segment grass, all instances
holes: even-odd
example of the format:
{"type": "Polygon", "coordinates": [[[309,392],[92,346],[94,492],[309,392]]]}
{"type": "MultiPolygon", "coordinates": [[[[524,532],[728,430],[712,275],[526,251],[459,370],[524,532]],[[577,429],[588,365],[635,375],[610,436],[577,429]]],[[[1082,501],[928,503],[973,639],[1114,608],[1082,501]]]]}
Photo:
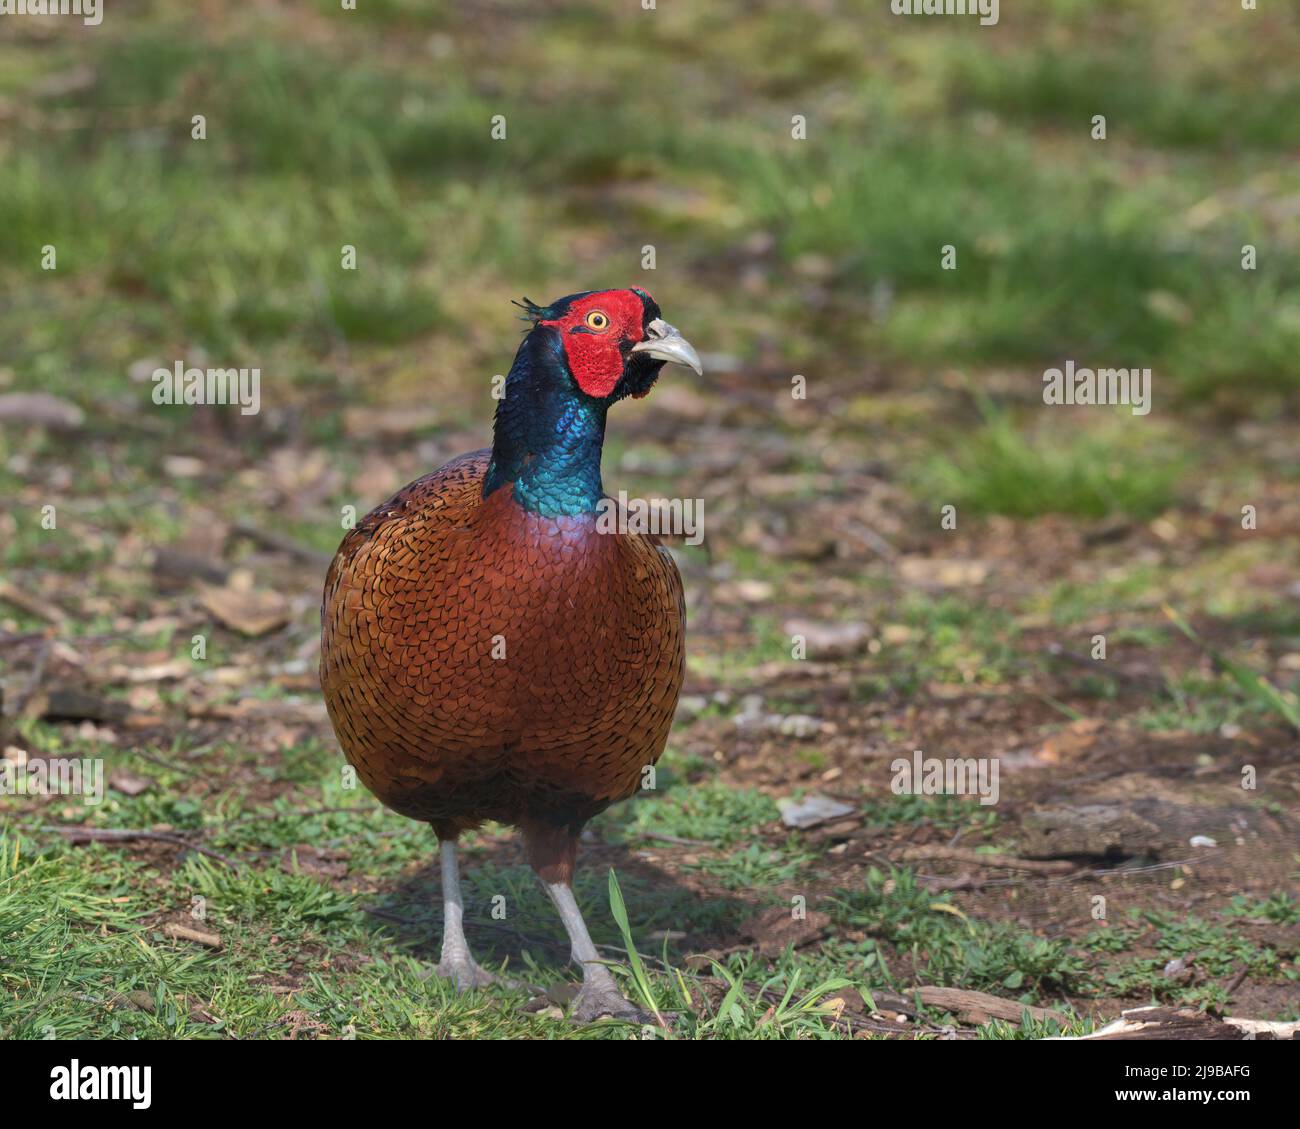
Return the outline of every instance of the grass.
{"type": "Polygon", "coordinates": [[[905,794],[872,801],[864,806],[872,826],[885,827],[904,825],[926,824],[951,832],[963,827],[965,838],[974,833],[989,833],[996,825],[998,817],[995,810],[975,804],[966,799],[954,796],[905,794]]]}
{"type": "MultiPolygon", "coordinates": [[[[1089,128],[1094,115],[1104,115],[1114,136],[1152,143],[1165,149],[1227,147],[1229,137],[1253,148],[1285,150],[1300,138],[1300,131],[1280,107],[1299,93],[1292,77],[1278,75],[1261,90],[1257,99],[1242,100],[1241,75],[1233,76],[1222,53],[1216,61],[1203,49],[1192,59],[1166,57],[1136,73],[1131,70],[1124,52],[1113,43],[1068,41],[1057,27],[1057,43],[1043,45],[1023,42],[996,57],[963,44],[948,53],[951,68],[945,77],[949,97],[963,106],[984,108],[998,114],[1033,118],[1042,124],[1063,130],[1089,128]]],[[[1157,17],[1134,9],[1119,12],[1112,7],[1105,19],[1118,20],[1149,43],[1158,37],[1157,17]]]]}
{"type": "MultiPolygon", "coordinates": [[[[1061,162],[1038,142],[1041,120],[1101,111],[1187,152],[1228,134],[1264,151],[1286,147],[1285,118],[1268,110],[1293,94],[1284,80],[1260,92],[1215,85],[1216,96],[1182,97],[1226,68],[1207,43],[1169,55],[1160,20],[1138,20],[1125,53],[1019,43],[997,59],[951,31],[886,40],[890,66],[947,65],[947,85],[933,99],[963,107],[956,124],[941,128],[878,77],[832,110],[816,86],[802,94],[824,140],[804,146],[778,139],[771,117],[783,103],[771,91],[724,134],[689,120],[666,132],[637,99],[593,102],[576,75],[561,92],[564,108],[519,98],[515,80],[495,99],[480,92],[462,67],[413,68],[394,58],[353,56],[351,39],[331,39],[332,16],[316,16],[325,38],[312,47],[292,42],[287,17],[260,12],[241,19],[221,42],[195,39],[191,27],[160,17],[95,37],[95,87],[59,97],[38,114],[69,113],[77,127],[32,146],[37,125],[8,130],[0,257],[12,277],[31,279],[41,245],[62,247],[59,280],[91,275],[136,298],[135,318],[170,328],[234,360],[257,344],[294,335],[399,342],[450,324],[445,295],[456,279],[510,266],[512,280],[553,275],[564,251],[553,225],[539,222],[538,194],[667,169],[701,196],[701,205],[675,224],[653,211],[650,227],[678,228],[702,247],[722,247],[748,232],[775,229],[785,258],[827,254],[847,290],[887,286],[897,297],[872,336],[892,352],[921,360],[1045,363],[1068,349],[1084,363],[1141,359],[1192,396],[1292,390],[1300,275],[1277,253],[1249,277],[1235,263],[1246,236],[1226,216],[1192,237],[1183,215],[1215,185],[1212,159],[1183,158],[1183,177],[1125,184],[1109,151],[1078,130],[1077,161],[1061,162]],[[338,268],[341,245],[357,245],[364,268],[354,276],[338,268]],[[190,139],[190,116],[199,104],[209,120],[207,140],[190,139]],[[494,143],[485,123],[508,108],[508,140],[494,143]],[[959,248],[958,270],[939,270],[939,249],[950,242],[959,248]],[[1134,67],[1131,60],[1159,53],[1160,67],[1134,67]],[[1084,90],[1087,107],[1063,103],[1066,93],[1084,90]],[[530,193],[515,177],[526,168],[530,193]]],[[[608,39],[622,23],[593,7],[545,28],[539,48],[564,58],[608,39]]],[[[814,20],[807,52],[830,51],[818,67],[854,72],[852,48],[814,20]]],[[[1089,35],[1088,14],[1055,15],[1063,42],[1089,35]]],[[[719,25],[723,54],[745,44],[745,32],[719,25]]],[[[715,94],[687,67],[684,98],[715,94]]],[[[633,52],[620,55],[637,75],[655,64],[633,52]]],[[[761,27],[779,37],[783,19],[770,12],[761,27]]]]}
{"type": "Polygon", "coordinates": [[[1100,978],[1106,989],[1118,993],[1150,992],[1152,1002],[1222,1009],[1227,1003],[1224,979],[1243,969],[1250,973],[1276,975],[1282,958],[1274,947],[1250,942],[1229,925],[1216,924],[1195,915],[1186,917],[1154,911],[1130,914],[1127,922],[1082,939],[1082,948],[1105,952],[1119,952],[1138,947],[1150,947],[1155,955],[1108,963],[1100,978]],[[1201,974],[1190,983],[1171,978],[1163,972],[1168,962],[1182,958],[1201,974]]]}
{"type": "MultiPolygon", "coordinates": [[[[142,919],[140,883],[158,889],[141,866],[120,867],[104,852],[41,852],[29,858],[30,842],[9,835],[1,840],[0,889],[1,955],[0,1031],[10,1038],[98,1034],[116,1037],[255,1037],[289,1030],[317,1037],[523,1037],[616,1034],[608,1026],[578,1033],[553,1017],[523,1014],[496,990],[457,997],[420,961],[391,952],[391,940],[375,930],[355,899],[304,875],[269,871],[239,873],[194,857],[173,882],[202,908],[201,929],[220,931],[224,948],[218,953],[179,947],[142,919]],[[296,984],[291,1003],[278,986],[288,980],[296,984]]],[[[675,971],[650,975],[635,948],[619,884],[610,872],[610,909],[627,949],[633,992],[651,1006],[668,1005],[681,1016],[676,1037],[789,1038],[833,1034],[819,1000],[848,981],[834,977],[814,984],[800,970],[776,976],[758,966],[718,969],[731,991],[714,1009],[675,971]],[[787,994],[773,1016],[763,998],[780,984],[787,994]]],[[[556,971],[524,956],[529,971],[553,983],[556,971]]]]}
{"type": "MultiPolygon", "coordinates": [[[[518,1012],[497,989],[456,997],[420,962],[397,952],[352,897],[302,874],[256,871],[240,874],[196,856],[171,881],[186,906],[201,906],[200,928],[220,933],[224,947],[216,953],[171,942],[141,909],[142,888],[159,892],[159,877],[99,850],[31,853],[31,843],[11,836],[3,840],[4,870],[0,873],[1,953],[5,955],[0,1027],[7,1037],[69,1036],[97,1032],[118,1037],[249,1037],[293,1030],[317,1037],[468,1037],[612,1034],[609,1028],[576,1032],[554,1019],[518,1012]],[[277,987],[284,982],[295,984],[291,1001],[277,987]]],[[[628,980],[628,991],[645,1006],[675,1014],[671,1038],[783,1038],[832,1037],[834,1009],[824,1002],[855,980],[823,973],[818,962],[784,961],[774,970],[749,958],[713,963],[713,973],[726,987],[720,1001],[702,993],[696,977],[669,966],[650,967],[638,953],[620,885],[609,873],[610,911],[628,958],[615,966],[628,980]]],[[[892,941],[949,945],[953,956],[975,960],[969,982],[1019,989],[1062,973],[1051,946],[1001,937],[993,947],[969,943],[941,917],[941,932],[893,929],[892,941]]],[[[554,982],[554,966],[539,966],[525,954],[528,975],[554,982]]],[[[864,902],[858,898],[847,920],[861,923],[864,902]]],[[[902,897],[915,912],[916,891],[908,886],[902,897]]]]}
{"type": "Polygon", "coordinates": [[[1280,891],[1261,901],[1252,903],[1244,896],[1238,896],[1232,900],[1230,908],[1224,911],[1225,916],[1244,918],[1256,918],[1284,925],[1300,924],[1300,903],[1290,892],[1280,891]]]}
{"type": "MultiPolygon", "coordinates": [[[[693,392],[707,409],[684,454],[672,412],[636,436],[612,428],[605,466],[660,494],[691,480],[708,492],[719,547],[685,560],[691,597],[727,577],[771,584],[762,605],[692,608],[692,689],[731,692],[675,731],[655,788],[597,818],[591,830],[619,865],[582,872],[577,892],[626,989],[675,1020],[674,1038],[837,1038],[836,994],[949,983],[1051,1005],[1062,992],[1222,1003],[1216,986],[1170,987],[1161,961],[1194,945],[1217,972],[1241,963],[1267,981],[1294,979],[1294,958],[1232,934],[1248,918],[1293,925],[1296,904],[1281,892],[1238,903],[1221,921],[1156,915],[1074,944],[929,891],[914,870],[857,867],[781,827],[773,794],[816,788],[834,771],[846,795],[867,776],[845,753],[910,748],[927,724],[1037,748],[1042,700],[1069,717],[1113,716],[1150,729],[1215,735],[1232,725],[1272,738],[1298,719],[1288,676],[1263,669],[1300,638],[1281,586],[1242,578],[1288,557],[1287,500],[1272,488],[1296,474],[1285,428],[1300,394],[1300,272],[1293,202],[1298,21],[1291,10],[1054,0],[1006,9],[995,41],[950,21],[898,21],[867,0],[805,10],[727,0],[701,8],[596,4],[466,14],[443,1],[367,0],[355,14],[316,0],[244,7],[214,26],[145,2],[83,41],[18,33],[0,46],[1,391],[41,389],[77,402],[88,417],[75,437],[6,425],[0,471],[0,571],[67,617],[60,639],[110,638],[116,663],[185,650],[193,629],[210,636],[208,666],[254,672],[223,699],[275,701],[297,694],[262,674],[308,638],[319,581],[305,565],[276,578],[302,606],[287,632],[252,645],[192,616],[192,592],[160,593],[147,550],[242,520],[332,552],[342,505],[372,505],[365,474],[381,461],[404,482],[486,435],[488,378],[509,362],[508,298],[632,282],[646,285],[719,363],[693,392]],[[803,516],[820,530],[898,518],[880,540],[899,556],[974,555],[1028,529],[1122,517],[1134,539],[1050,572],[1025,549],[1025,575],[939,594],[899,584],[893,556],[791,560],[782,541],[803,516]],[[264,414],[249,420],[153,409],[141,371],[203,358],[263,368],[264,414]],[[817,682],[787,684],[770,670],[790,659],[785,612],[806,603],[818,617],[908,629],[817,682]],[[1076,363],[1153,368],[1154,412],[1039,411],[1044,367],[1076,363]],[[771,959],[747,948],[686,960],[792,890],[833,917],[830,937],[771,959]],[[1166,688],[1139,699],[1105,671],[1049,690],[1042,643],[1100,622],[1126,662],[1149,663],[1166,688]],[[841,728],[813,744],[733,740],[732,713],[755,691],[769,712],[827,713],[841,728]],[[1258,497],[1268,541],[1226,544],[1212,519],[1258,497]],[[396,438],[347,424],[347,408],[421,410],[424,422],[396,438]],[[932,688],[963,687],[1005,708],[990,729],[932,688]],[[959,509],[956,547],[926,533],[943,504],[959,509]],[[811,401],[790,409],[789,372],[807,374],[811,401]],[[1198,627],[1170,629],[1155,613],[1166,600],[1198,627]],[[176,454],[200,459],[194,478],[167,469],[176,454]],[[1108,140],[1088,137],[1092,114],[1108,116],[1108,140]],[[58,530],[40,528],[40,507],[55,500],[58,530]],[[789,136],[793,113],[807,116],[808,141],[789,136]],[[1258,247],[1258,270],[1241,269],[1244,243],[1258,247]],[[58,270],[39,269],[44,245],[56,246],[58,270]]],[[[0,808],[0,1037],[627,1037],[627,1028],[575,1029],[506,988],[455,997],[429,972],[439,925],[429,837],[339,780],[337,749],[320,734],[174,724],[107,743],[99,732],[23,719],[12,737],[32,753],[102,756],[150,785],[89,811],[78,804],[0,808]],[[46,823],[172,829],[241,865],[153,844],[68,846],[46,823]],[[197,898],[225,945],[209,952],[162,934],[197,898]]],[[[571,982],[564,937],[533,877],[491,829],[467,845],[467,890],[479,906],[503,897],[509,917],[479,923],[475,948],[547,991],[571,982]]],[[[879,797],[862,792],[864,825],[884,835],[934,834],[993,850],[1006,816],[946,797],[879,797]]],[[[204,683],[164,685],[153,708],[181,718],[204,683]]],[[[0,636],[45,629],[42,615],[5,606],[0,636]]],[[[1054,1026],[988,1024],[981,1038],[1037,1038],[1054,1026]]],[[[7,691],[25,684],[29,665],[0,650],[7,691]]],[[[236,561],[266,579],[267,554],[240,540],[236,561]]],[[[103,694],[121,702],[141,689],[114,683],[103,694]]]]}
{"type": "Polygon", "coordinates": [[[1217,669],[1221,670],[1249,700],[1262,709],[1273,712],[1291,727],[1293,731],[1300,733],[1300,705],[1294,695],[1281,692],[1267,680],[1244,665],[1233,660],[1214,648],[1206,647],[1192,628],[1173,609],[1166,606],[1164,612],[1178,630],[1194,643],[1206,650],[1217,669]]]}
{"type": "MultiPolygon", "coordinates": [[[[92,814],[95,825],[168,825],[209,831],[203,841],[242,862],[241,870],[192,854],[171,874],[116,847],[58,845],[33,829],[11,829],[0,843],[0,1029],[8,1038],[97,1033],[115,1036],[502,1037],[618,1037],[618,1028],[572,1029],[551,1012],[520,1013],[520,994],[499,988],[457,997],[427,973],[438,935],[436,887],[426,875],[432,840],[366,799],[310,784],[308,773],[289,795],[254,808],[221,798],[199,807],[180,797],[117,797],[92,814]],[[348,880],[330,880],[301,866],[303,843],[366,862],[348,880]],[[223,949],[210,952],[163,936],[162,923],[178,919],[221,934],[223,949]],[[303,809],[303,789],[315,793],[320,808],[303,809]]],[[[740,954],[707,965],[716,993],[682,962],[683,952],[665,939],[659,959],[643,958],[637,940],[664,930],[726,928],[738,909],[626,874],[581,872],[577,889],[599,943],[612,944],[614,969],[643,1006],[675,1014],[670,1032],[655,1030],[655,1038],[833,1038],[836,992],[929,983],[987,991],[1029,1002],[1051,1002],[1062,992],[1114,991],[1203,1004],[1215,1002],[1214,990],[1166,990],[1161,971],[1168,956],[1195,949],[1208,971],[1244,964],[1264,976],[1282,970],[1273,950],[1238,940],[1230,927],[1152,914],[1072,944],[969,915],[947,895],[928,892],[909,868],[870,868],[859,887],[812,900],[846,932],[817,948],[768,962],[740,954]],[[1130,959],[1099,964],[1086,955],[1129,953],[1130,959]],[[1153,930],[1159,935],[1156,956],[1142,956],[1153,930]]],[[[766,796],[705,784],[667,789],[631,803],[632,817],[599,830],[613,841],[685,830],[709,840],[700,867],[720,890],[772,891],[780,884],[805,889],[812,860],[796,839],[743,843],[775,824],[775,808],[766,796]]],[[[471,842],[466,873],[471,939],[487,964],[496,946],[475,909],[501,898],[507,930],[521,930],[522,950],[506,972],[547,987],[570,978],[555,959],[566,943],[527,867],[498,864],[471,842]]],[[[947,797],[909,797],[868,809],[873,826],[899,822],[986,834],[996,829],[994,817],[947,797]]],[[[1280,892],[1261,902],[1235,900],[1223,918],[1291,922],[1295,900],[1280,892]]],[[[991,1025],[981,1038],[1035,1037],[1048,1029],[991,1025]]],[[[320,764],[320,750],[306,749],[305,762],[320,764]]]]}
{"type": "Polygon", "coordinates": [[[899,647],[897,667],[905,685],[928,682],[998,685],[1014,680],[1024,667],[1025,659],[1017,644],[1017,629],[1007,616],[996,609],[954,596],[921,597],[913,595],[905,599],[901,611],[903,624],[914,629],[911,637],[899,647]]]}
{"type": "Polygon", "coordinates": [[[1007,925],[973,920],[958,908],[947,894],[934,895],[923,888],[909,869],[894,869],[887,873],[872,866],[861,889],[841,891],[833,913],[847,926],[867,929],[873,936],[859,945],[860,952],[879,968],[887,984],[904,988],[889,970],[890,959],[907,959],[910,973],[926,983],[1015,995],[1076,987],[1084,978],[1084,965],[1067,942],[1034,937],[1007,925]]]}
{"type": "MultiPolygon", "coordinates": [[[[611,822],[609,834],[631,840],[648,835],[665,835],[696,840],[720,847],[732,847],[746,841],[757,828],[778,818],[778,808],[770,796],[755,790],[733,788],[721,783],[697,781],[686,787],[673,788],[669,776],[666,794],[661,798],[651,798],[645,793],[603,819],[611,822]]],[[[666,773],[660,767],[658,775],[662,781],[666,773]]]]}
{"type": "Polygon", "coordinates": [[[1185,472],[1184,457],[1152,450],[1141,421],[1123,421],[1112,428],[1109,435],[1084,432],[1065,437],[1053,433],[1032,440],[986,397],[979,397],[981,426],[956,446],[957,456],[936,456],[929,465],[923,493],[937,504],[957,506],[959,514],[968,508],[978,514],[1003,514],[1021,519],[1047,514],[1059,514],[1094,520],[1117,513],[1144,520],[1160,513],[1174,503],[1176,487],[1185,472]]]}

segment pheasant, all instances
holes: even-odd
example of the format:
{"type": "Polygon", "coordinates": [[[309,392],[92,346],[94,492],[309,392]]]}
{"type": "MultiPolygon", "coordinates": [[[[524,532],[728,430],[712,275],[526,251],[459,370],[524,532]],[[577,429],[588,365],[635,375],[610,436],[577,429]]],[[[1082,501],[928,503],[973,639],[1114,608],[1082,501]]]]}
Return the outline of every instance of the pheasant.
{"type": "Polygon", "coordinates": [[[327,573],[322,609],[321,683],[334,732],[362,782],[390,809],[431,825],[439,841],[445,928],[437,971],[463,991],[493,980],[473,959],[464,936],[457,837],[490,819],[520,829],[528,858],[562,919],[584,979],[572,1012],[576,1020],[638,1016],[597,954],[571,888],[578,838],[585,823],[614,802],[632,796],[665,747],[684,673],[684,604],[681,578],[671,557],[652,535],[611,532],[600,464],[608,408],[620,399],[646,396],[667,361],[703,372],[698,355],[641,288],[576,293],[542,308],[524,299],[526,331],[497,404],[492,448],[460,456],[399,491],[348,531],[327,573]]]}

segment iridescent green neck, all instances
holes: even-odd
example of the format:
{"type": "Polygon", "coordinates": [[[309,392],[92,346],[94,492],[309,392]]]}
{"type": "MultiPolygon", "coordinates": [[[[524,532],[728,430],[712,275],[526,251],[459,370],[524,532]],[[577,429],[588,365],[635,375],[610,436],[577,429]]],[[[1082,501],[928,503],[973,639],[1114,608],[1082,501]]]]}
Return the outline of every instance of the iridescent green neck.
{"type": "Polygon", "coordinates": [[[513,498],[526,509],[545,517],[572,516],[594,512],[603,495],[600,466],[608,403],[583,393],[569,373],[557,334],[541,326],[530,333],[521,346],[506,382],[504,398],[497,407],[492,456],[484,483],[484,497],[507,484],[513,484],[513,498]]]}

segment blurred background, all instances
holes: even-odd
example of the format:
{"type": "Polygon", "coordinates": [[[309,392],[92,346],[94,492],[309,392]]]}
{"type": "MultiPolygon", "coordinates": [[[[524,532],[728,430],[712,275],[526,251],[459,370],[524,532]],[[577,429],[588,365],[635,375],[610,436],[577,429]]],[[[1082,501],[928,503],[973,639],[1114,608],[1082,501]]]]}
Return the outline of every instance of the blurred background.
{"type": "MultiPolygon", "coordinates": [[[[895,17],[884,0],[586,2],[385,0],[173,4],[109,0],[102,24],[15,15],[0,19],[0,645],[8,761],[51,755],[104,757],[111,787],[105,804],[0,797],[7,842],[43,864],[0,873],[16,964],[0,962],[0,1032],[333,1035],[348,1022],[371,1034],[559,1034],[568,1029],[543,1010],[509,1028],[460,1012],[415,972],[437,939],[428,840],[365,796],[344,792],[315,680],[320,585],[349,507],[362,514],[408,480],[490,440],[492,375],[507,371],[522,328],[509,301],[625,284],[645,287],[705,356],[705,377],[670,369],[651,397],[612,412],[603,470],[609,492],[704,499],[705,547],[678,549],[690,610],[689,674],[661,791],[601,819],[584,897],[603,905],[605,860],[620,869],[632,919],[675,959],[703,949],[743,977],[851,978],[851,992],[950,984],[1063,1007],[1067,1024],[1153,998],[1294,1018],[1297,753],[1300,671],[1300,365],[1300,6],[1290,2],[1006,0],[994,28],[967,17],[895,17]],[[890,793],[889,763],[911,753],[1002,758],[1003,801],[994,808],[890,793]],[[1152,369],[1152,410],[1043,406],[1043,371],[1066,364],[1152,369]],[[155,405],[152,372],[175,365],[260,368],[260,412],[155,405]],[[165,940],[196,890],[210,901],[224,950],[165,940]],[[813,793],[847,809],[813,828],[782,819],[776,802],[813,793]],[[815,928],[783,934],[790,891],[814,892],[815,928]],[[1099,925],[1085,897],[1110,882],[1123,906],[1099,925]],[[982,868],[980,854],[1047,860],[1047,870],[982,868]],[[1100,831],[1067,815],[1084,801],[1112,811],[1100,831]],[[77,830],[152,831],[103,843],[77,830]],[[138,936],[170,954],[142,959],[138,936]],[[1191,972],[1162,971],[1194,950],[1191,972]],[[52,1003],[37,982],[69,986],[52,1003]]],[[[565,979],[545,914],[478,942],[550,985],[565,979]]],[[[483,834],[476,871],[529,906],[535,898],[509,835],[483,834]]],[[[703,977],[698,1032],[753,1034],[766,1003],[723,1025],[703,977]]],[[[772,1032],[853,1030],[811,1013],[777,1021],[772,1032]]],[[[859,993],[843,1015],[871,1016],[859,993]]]]}

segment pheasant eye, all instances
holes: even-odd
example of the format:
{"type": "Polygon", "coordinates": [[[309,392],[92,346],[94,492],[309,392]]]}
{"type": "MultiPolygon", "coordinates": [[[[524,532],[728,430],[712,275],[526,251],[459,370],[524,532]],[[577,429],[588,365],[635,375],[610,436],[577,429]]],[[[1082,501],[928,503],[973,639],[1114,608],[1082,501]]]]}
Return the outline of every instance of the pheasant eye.
{"type": "Polygon", "coordinates": [[[609,326],[609,319],[606,314],[600,311],[592,311],[586,316],[585,323],[588,328],[598,331],[603,331],[609,326]]]}

